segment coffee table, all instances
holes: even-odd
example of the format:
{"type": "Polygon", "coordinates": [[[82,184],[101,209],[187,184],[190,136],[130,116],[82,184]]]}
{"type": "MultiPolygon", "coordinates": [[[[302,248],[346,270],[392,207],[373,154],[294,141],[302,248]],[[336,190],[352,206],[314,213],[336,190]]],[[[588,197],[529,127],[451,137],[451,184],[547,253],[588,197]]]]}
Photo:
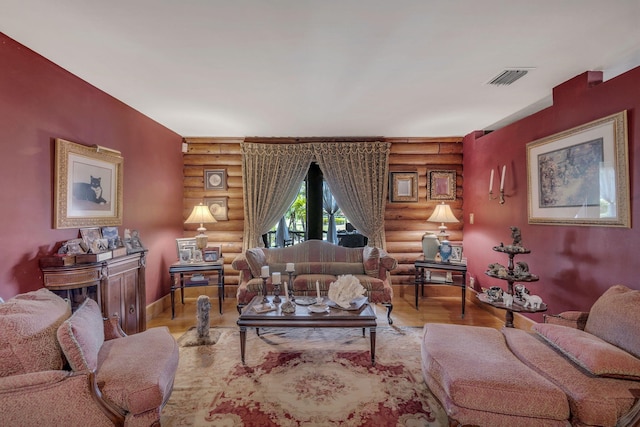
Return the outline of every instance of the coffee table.
{"type": "MultiPolygon", "coordinates": [[[[369,328],[370,334],[370,349],[372,365],[375,365],[376,313],[368,302],[357,310],[347,310],[331,307],[328,312],[318,313],[310,312],[308,306],[296,305],[295,313],[288,314],[281,311],[281,303],[276,305],[276,310],[262,313],[255,312],[254,307],[263,303],[263,296],[256,296],[243,310],[239,317],[237,323],[240,328],[241,360],[245,365],[246,332],[248,328],[272,327],[287,328],[363,328],[363,334],[365,328],[369,328]]],[[[268,297],[270,303],[274,297],[268,297]]]]}

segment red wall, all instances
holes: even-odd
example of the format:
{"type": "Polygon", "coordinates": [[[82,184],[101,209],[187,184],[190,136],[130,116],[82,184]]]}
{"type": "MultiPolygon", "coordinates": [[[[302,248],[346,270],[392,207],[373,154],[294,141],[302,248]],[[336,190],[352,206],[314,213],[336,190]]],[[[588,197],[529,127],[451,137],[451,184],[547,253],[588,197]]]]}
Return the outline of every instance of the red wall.
{"type": "MultiPolygon", "coordinates": [[[[530,271],[540,277],[540,281],[526,285],[533,293],[540,295],[549,307],[548,313],[558,313],[565,310],[587,310],[602,292],[614,284],[624,284],[635,289],[640,289],[637,267],[637,253],[640,248],[640,231],[638,227],[638,190],[640,182],[636,152],[640,144],[640,125],[637,114],[640,103],[640,67],[601,84],[600,72],[588,72],[576,77],[555,88],[553,92],[553,106],[487,135],[473,133],[465,136],[463,153],[464,187],[464,251],[468,259],[470,273],[476,280],[476,289],[498,285],[506,288],[506,283],[488,277],[484,273],[489,263],[498,262],[506,265],[508,260],[505,255],[492,251],[494,245],[511,242],[510,225],[521,227],[524,246],[531,250],[531,254],[515,258],[529,263],[530,271]],[[627,109],[632,228],[529,225],[527,213],[527,189],[526,144],[530,142],[618,112],[627,109]],[[498,167],[506,164],[507,169],[505,185],[506,203],[501,206],[496,200],[488,201],[490,169],[495,167],[497,180],[498,167]],[[471,212],[475,217],[474,225],[469,222],[471,212]]],[[[540,322],[542,316],[537,314],[530,317],[540,322]]],[[[494,192],[498,183],[494,180],[494,192]]]]}
{"type": "Polygon", "coordinates": [[[169,292],[168,264],[175,260],[175,238],[183,235],[182,212],[182,170],[181,137],[119,101],[92,86],[13,40],[0,32],[0,202],[0,297],[6,298],[43,287],[37,259],[43,255],[51,254],[60,242],[78,237],[79,229],[52,230],[53,140],[60,138],[87,145],[97,144],[121,151],[124,158],[124,207],[122,233],[125,228],[138,229],[143,243],[149,250],[147,261],[147,302],[152,302],[169,292]]]}

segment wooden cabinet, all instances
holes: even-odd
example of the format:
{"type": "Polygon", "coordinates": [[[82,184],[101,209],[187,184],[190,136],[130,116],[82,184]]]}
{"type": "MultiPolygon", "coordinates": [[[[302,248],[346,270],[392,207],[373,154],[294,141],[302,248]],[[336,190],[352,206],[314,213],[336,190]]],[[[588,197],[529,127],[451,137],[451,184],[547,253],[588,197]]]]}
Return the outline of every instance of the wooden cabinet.
{"type": "Polygon", "coordinates": [[[43,277],[44,286],[63,297],[69,299],[74,308],[88,297],[97,301],[101,308],[104,318],[115,315],[119,317],[122,329],[129,335],[146,330],[145,270],[146,262],[146,252],[140,252],[99,262],[66,266],[41,266],[43,277]]]}

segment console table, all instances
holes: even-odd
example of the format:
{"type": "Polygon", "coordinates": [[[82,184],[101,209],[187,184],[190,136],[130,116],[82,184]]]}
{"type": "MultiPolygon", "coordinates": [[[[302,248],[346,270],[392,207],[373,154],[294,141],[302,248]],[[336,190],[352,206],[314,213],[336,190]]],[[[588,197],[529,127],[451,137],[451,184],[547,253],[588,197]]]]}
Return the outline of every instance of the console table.
{"type": "Polygon", "coordinates": [[[415,261],[415,278],[414,282],[415,286],[415,305],[417,310],[418,308],[419,293],[418,288],[420,287],[424,298],[424,283],[445,284],[457,286],[453,281],[441,281],[427,280],[425,276],[425,270],[434,270],[450,272],[462,276],[461,293],[461,317],[464,318],[465,312],[466,288],[466,279],[467,267],[466,263],[448,262],[440,262],[422,259],[415,261]]]}
{"type": "Polygon", "coordinates": [[[146,264],[146,251],[140,252],[113,258],[99,262],[76,264],[65,266],[50,266],[41,264],[44,286],[53,292],[69,300],[73,308],[77,307],[85,298],[91,298],[97,301],[104,317],[118,315],[123,331],[129,334],[145,331],[146,327],[145,272],[146,264]]]}
{"type": "Polygon", "coordinates": [[[219,304],[219,313],[223,314],[222,304],[224,297],[224,259],[220,258],[217,262],[212,262],[188,263],[182,264],[178,262],[171,265],[169,269],[171,284],[171,298],[172,320],[175,316],[175,291],[178,286],[181,291],[181,301],[184,305],[184,288],[192,287],[211,286],[208,275],[217,275],[218,296],[219,304]],[[204,280],[196,281],[185,281],[185,274],[201,274],[205,276],[204,280]],[[178,274],[178,283],[177,287],[175,277],[178,274]]]}

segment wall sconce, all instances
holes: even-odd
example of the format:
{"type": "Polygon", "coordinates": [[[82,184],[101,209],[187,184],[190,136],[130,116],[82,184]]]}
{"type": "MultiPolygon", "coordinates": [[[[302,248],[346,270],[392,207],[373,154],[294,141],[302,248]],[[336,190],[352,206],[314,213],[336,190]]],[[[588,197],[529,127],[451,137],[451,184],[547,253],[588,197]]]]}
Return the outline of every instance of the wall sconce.
{"type": "MultiPolygon", "coordinates": [[[[506,165],[503,165],[502,172],[500,179],[499,196],[499,204],[505,204],[504,191],[504,186],[506,171],[506,165]]],[[[493,187],[494,173],[494,169],[491,169],[489,189],[489,200],[493,200],[497,198],[493,196],[493,187]]]]}
{"type": "Polygon", "coordinates": [[[185,222],[185,224],[200,224],[200,227],[196,230],[200,232],[196,237],[196,245],[201,251],[207,246],[208,238],[207,234],[205,234],[206,228],[202,225],[205,223],[215,223],[217,222],[210,211],[208,206],[203,205],[203,202],[198,205],[194,206],[193,210],[190,215],[185,222]]]}

